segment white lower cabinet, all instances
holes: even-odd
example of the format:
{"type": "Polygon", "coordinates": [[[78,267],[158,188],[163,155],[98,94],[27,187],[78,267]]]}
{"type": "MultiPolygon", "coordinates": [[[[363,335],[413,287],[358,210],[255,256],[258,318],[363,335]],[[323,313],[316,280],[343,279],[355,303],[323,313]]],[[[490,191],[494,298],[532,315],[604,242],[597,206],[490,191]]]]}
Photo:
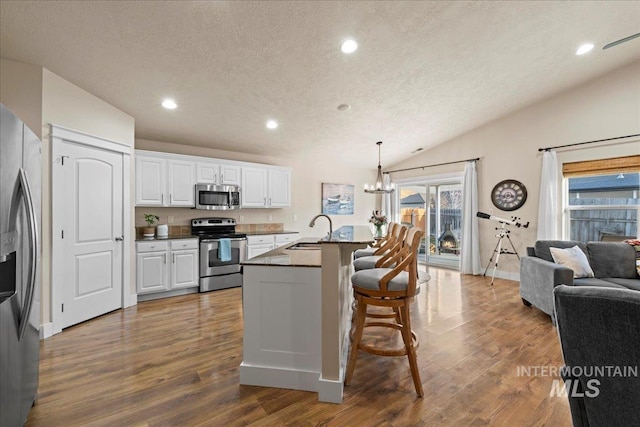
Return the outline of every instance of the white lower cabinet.
{"type": "Polygon", "coordinates": [[[182,289],[195,288],[199,287],[198,264],[199,259],[198,246],[198,239],[179,239],[177,240],[136,242],[137,276],[137,294],[144,294],[166,292],[182,289]]]}
{"type": "Polygon", "coordinates": [[[298,239],[299,233],[287,233],[285,234],[276,234],[254,235],[247,237],[247,259],[249,259],[290,243],[298,239]]]}

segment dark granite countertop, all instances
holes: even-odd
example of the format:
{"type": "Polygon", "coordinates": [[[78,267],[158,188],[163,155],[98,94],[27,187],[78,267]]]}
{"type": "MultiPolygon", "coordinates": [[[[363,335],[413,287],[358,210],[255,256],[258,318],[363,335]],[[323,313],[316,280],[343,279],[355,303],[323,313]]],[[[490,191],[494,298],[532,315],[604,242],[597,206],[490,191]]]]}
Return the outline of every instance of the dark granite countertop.
{"type": "Polygon", "coordinates": [[[285,246],[280,247],[240,263],[245,266],[277,266],[300,267],[321,267],[321,249],[309,249],[297,250],[289,248],[299,243],[317,243],[319,238],[303,238],[285,246]]]}
{"type": "Polygon", "coordinates": [[[278,231],[254,231],[242,232],[240,233],[244,233],[248,236],[259,235],[266,235],[287,234],[293,234],[300,233],[297,231],[282,230],[278,231]]]}
{"type": "Polygon", "coordinates": [[[303,238],[285,246],[280,247],[240,263],[246,266],[279,266],[302,267],[321,267],[321,249],[289,249],[299,243],[322,243],[320,244],[350,243],[365,244],[372,243],[374,240],[371,230],[368,226],[344,226],[333,232],[330,239],[326,236],[322,238],[303,238]]]}
{"type": "Polygon", "coordinates": [[[373,234],[369,226],[342,226],[331,234],[331,236],[325,236],[319,241],[322,243],[352,243],[367,244],[374,242],[373,234]]]}

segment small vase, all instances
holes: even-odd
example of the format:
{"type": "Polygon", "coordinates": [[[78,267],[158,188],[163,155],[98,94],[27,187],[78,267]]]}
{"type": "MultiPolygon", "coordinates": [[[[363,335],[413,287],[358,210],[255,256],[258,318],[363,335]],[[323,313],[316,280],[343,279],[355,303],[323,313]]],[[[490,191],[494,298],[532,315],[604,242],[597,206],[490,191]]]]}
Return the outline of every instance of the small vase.
{"type": "Polygon", "coordinates": [[[380,225],[375,225],[375,238],[381,238],[384,236],[383,231],[383,224],[378,224],[380,225]]]}

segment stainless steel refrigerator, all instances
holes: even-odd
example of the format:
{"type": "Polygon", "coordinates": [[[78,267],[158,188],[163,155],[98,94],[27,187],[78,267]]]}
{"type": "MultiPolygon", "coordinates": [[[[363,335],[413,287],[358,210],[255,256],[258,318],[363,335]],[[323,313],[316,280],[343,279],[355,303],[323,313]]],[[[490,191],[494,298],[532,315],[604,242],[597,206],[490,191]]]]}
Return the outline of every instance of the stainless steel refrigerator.
{"type": "Polygon", "coordinates": [[[0,103],[0,342],[0,427],[23,426],[35,400],[38,386],[39,362],[40,287],[40,251],[38,235],[41,215],[41,143],[35,134],[18,118],[0,103]]]}

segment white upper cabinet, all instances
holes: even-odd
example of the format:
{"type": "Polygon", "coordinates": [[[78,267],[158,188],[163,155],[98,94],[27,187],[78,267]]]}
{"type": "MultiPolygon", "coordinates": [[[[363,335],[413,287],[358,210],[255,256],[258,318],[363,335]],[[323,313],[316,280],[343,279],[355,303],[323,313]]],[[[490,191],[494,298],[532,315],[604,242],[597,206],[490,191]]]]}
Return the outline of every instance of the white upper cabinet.
{"type": "Polygon", "coordinates": [[[242,167],[242,182],[241,186],[242,204],[242,208],[277,208],[290,206],[290,170],[277,168],[246,168],[242,167]]]}
{"type": "Polygon", "coordinates": [[[195,163],[183,161],[167,160],[168,170],[168,175],[167,186],[169,194],[169,198],[167,206],[185,206],[190,207],[194,206],[195,163]]]}
{"type": "Polygon", "coordinates": [[[241,207],[244,208],[256,207],[261,208],[267,207],[267,170],[262,168],[256,168],[242,167],[242,173],[241,196],[241,207]]]}
{"type": "Polygon", "coordinates": [[[240,185],[241,208],[276,208],[289,207],[291,203],[291,172],[290,168],[220,159],[136,150],[136,206],[174,206],[191,207],[195,206],[195,184],[240,185]]]}
{"type": "Polygon", "coordinates": [[[176,160],[169,160],[160,156],[148,156],[136,154],[136,206],[185,206],[190,207],[194,206],[195,162],[176,160]]]}
{"type": "Polygon", "coordinates": [[[217,164],[209,163],[198,163],[196,166],[197,171],[196,176],[196,183],[201,184],[218,184],[218,179],[219,167],[217,164]]]}
{"type": "Polygon", "coordinates": [[[143,206],[164,206],[165,190],[165,160],[157,158],[151,158],[140,156],[136,156],[136,205],[143,206]]]}
{"type": "Polygon", "coordinates": [[[290,207],[290,170],[277,170],[268,170],[268,207],[276,208],[279,207],[290,207]]]}
{"type": "Polygon", "coordinates": [[[240,167],[232,165],[209,163],[199,163],[196,165],[197,173],[196,183],[200,183],[224,185],[240,185],[241,178],[240,175],[240,167]]]}

